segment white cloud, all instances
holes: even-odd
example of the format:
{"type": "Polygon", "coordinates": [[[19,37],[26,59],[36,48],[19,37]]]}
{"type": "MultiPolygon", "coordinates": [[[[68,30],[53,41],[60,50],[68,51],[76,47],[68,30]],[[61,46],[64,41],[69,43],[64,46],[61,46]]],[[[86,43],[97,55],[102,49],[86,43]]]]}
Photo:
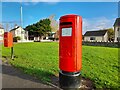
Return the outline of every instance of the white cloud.
{"type": "Polygon", "coordinates": [[[34,19],[34,17],[33,16],[29,16],[29,19],[34,19]]]}
{"type": "Polygon", "coordinates": [[[3,2],[60,2],[62,0],[0,0],[3,2]]]}
{"type": "Polygon", "coordinates": [[[22,3],[27,6],[30,4],[27,2],[22,3]]]}
{"type": "Polygon", "coordinates": [[[95,18],[87,19],[83,18],[83,35],[86,31],[99,30],[108,28],[112,28],[115,21],[115,17],[114,19],[112,18],[113,19],[109,19],[105,17],[97,17],[99,18],[95,18]]]}
{"type": "Polygon", "coordinates": [[[3,2],[119,2],[119,0],[0,0],[3,2]]]}
{"type": "Polygon", "coordinates": [[[39,18],[41,19],[45,19],[49,17],[45,16],[43,17],[39,18]]]}
{"type": "Polygon", "coordinates": [[[61,0],[30,0],[33,2],[59,2],[61,0]]]}
{"type": "Polygon", "coordinates": [[[31,5],[35,5],[39,3],[37,2],[22,2],[23,5],[27,6],[31,5]]]}

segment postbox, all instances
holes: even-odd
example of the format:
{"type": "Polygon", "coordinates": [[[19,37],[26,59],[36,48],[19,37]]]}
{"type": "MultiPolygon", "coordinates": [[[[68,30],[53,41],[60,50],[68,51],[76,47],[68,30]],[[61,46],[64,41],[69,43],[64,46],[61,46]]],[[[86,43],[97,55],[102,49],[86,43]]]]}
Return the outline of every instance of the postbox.
{"type": "Polygon", "coordinates": [[[4,47],[13,47],[13,37],[11,32],[5,32],[4,35],[4,47]]]}
{"type": "Polygon", "coordinates": [[[82,17],[78,15],[66,15],[61,17],[60,16],[59,23],[60,38],[59,45],[59,70],[60,68],[59,77],[59,82],[61,87],[64,88],[78,88],[80,85],[80,74],[82,66],[82,17]]]}

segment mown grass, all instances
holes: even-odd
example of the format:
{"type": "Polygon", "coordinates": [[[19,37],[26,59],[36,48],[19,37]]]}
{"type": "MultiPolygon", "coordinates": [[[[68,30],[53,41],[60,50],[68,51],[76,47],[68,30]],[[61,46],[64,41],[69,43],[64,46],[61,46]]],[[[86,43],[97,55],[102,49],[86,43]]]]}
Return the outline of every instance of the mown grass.
{"type": "MultiPolygon", "coordinates": [[[[53,75],[59,74],[58,73],[59,70],[58,65],[59,61],[58,60],[58,43],[56,42],[52,43],[27,43],[15,44],[14,47],[14,53],[15,57],[14,61],[11,61],[11,64],[16,67],[19,68],[25,72],[38,78],[43,81],[51,81],[50,77],[53,75]]],[[[115,88],[119,87],[118,78],[118,67],[119,69],[118,62],[118,48],[99,47],[91,46],[83,46],[82,49],[82,75],[83,77],[91,79],[94,83],[97,89],[98,88],[115,88]]],[[[3,46],[2,55],[4,57],[10,57],[10,49],[8,48],[4,48],[3,46]]]]}

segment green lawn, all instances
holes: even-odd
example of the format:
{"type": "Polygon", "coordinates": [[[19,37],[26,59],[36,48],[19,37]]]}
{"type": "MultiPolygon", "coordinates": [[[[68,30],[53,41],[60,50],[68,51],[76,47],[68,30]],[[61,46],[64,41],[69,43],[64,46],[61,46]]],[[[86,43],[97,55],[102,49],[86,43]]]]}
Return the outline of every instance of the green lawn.
{"type": "MultiPolygon", "coordinates": [[[[41,43],[37,42],[35,43],[27,43],[15,44],[14,47],[14,51],[15,57],[14,61],[11,61],[11,64],[18,68],[19,68],[24,71],[24,72],[34,76],[42,80],[43,81],[50,81],[50,76],[58,74],[59,69],[58,66],[58,44],[57,42],[51,43],[41,43]]],[[[99,47],[91,46],[83,46],[82,49],[83,52],[82,57],[82,76],[89,79],[93,80],[94,84],[95,84],[96,88],[115,88],[119,86],[118,81],[118,48],[99,47]]],[[[4,48],[3,46],[2,51],[2,56],[5,57],[10,58],[10,48],[4,48]]],[[[3,59],[4,61],[4,58],[3,59]]]]}

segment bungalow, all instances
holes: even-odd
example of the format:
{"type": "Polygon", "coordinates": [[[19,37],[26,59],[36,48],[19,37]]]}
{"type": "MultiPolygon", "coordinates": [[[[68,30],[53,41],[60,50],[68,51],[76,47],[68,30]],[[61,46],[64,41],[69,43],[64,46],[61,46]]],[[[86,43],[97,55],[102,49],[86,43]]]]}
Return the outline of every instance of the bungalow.
{"type": "Polygon", "coordinates": [[[117,18],[113,26],[114,26],[114,42],[116,42],[120,41],[120,18],[117,18]]]}
{"type": "Polygon", "coordinates": [[[4,28],[0,27],[0,43],[3,42],[3,38],[4,32],[4,28]]]}
{"type": "Polygon", "coordinates": [[[107,30],[100,30],[98,31],[87,31],[84,35],[84,41],[95,42],[107,42],[108,41],[108,37],[107,30]]]}

